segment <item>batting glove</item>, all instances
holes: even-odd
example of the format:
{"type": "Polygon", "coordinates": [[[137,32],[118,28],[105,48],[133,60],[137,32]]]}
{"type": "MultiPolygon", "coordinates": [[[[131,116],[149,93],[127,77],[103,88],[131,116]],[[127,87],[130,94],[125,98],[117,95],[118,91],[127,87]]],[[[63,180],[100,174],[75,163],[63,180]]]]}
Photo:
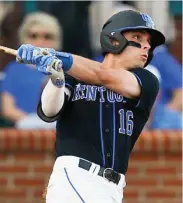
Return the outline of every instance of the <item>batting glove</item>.
{"type": "Polygon", "coordinates": [[[62,87],[65,83],[65,79],[64,74],[62,69],[62,65],[63,65],[62,61],[57,59],[55,56],[45,55],[47,56],[42,55],[44,56],[39,56],[39,60],[37,59],[40,62],[36,63],[36,68],[37,66],[38,71],[46,75],[49,75],[53,84],[58,87],[62,87]]]}
{"type": "Polygon", "coordinates": [[[63,64],[62,68],[65,72],[69,71],[73,63],[73,59],[72,54],[67,53],[63,52],[58,52],[53,49],[47,48],[42,48],[33,46],[29,44],[23,44],[17,51],[17,61],[20,62],[34,64],[38,63],[40,59],[40,56],[44,55],[48,55],[55,56],[63,62],[63,64]]]}
{"type": "Polygon", "coordinates": [[[46,55],[42,55],[37,57],[36,56],[35,62],[36,68],[37,66],[38,71],[46,75],[51,75],[52,73],[52,69],[53,69],[58,72],[62,69],[62,65],[63,65],[62,61],[57,59],[55,56],[46,55]]]}
{"type": "MultiPolygon", "coordinates": [[[[39,56],[40,55],[44,54],[48,54],[56,57],[61,60],[63,64],[62,68],[65,72],[69,71],[73,63],[73,59],[72,54],[71,54],[64,52],[60,52],[56,51],[53,49],[45,48],[47,49],[43,49],[40,51],[35,50],[34,52],[34,56],[39,56]]],[[[37,58],[38,59],[37,57],[35,59],[37,58]]]]}
{"type": "Polygon", "coordinates": [[[17,56],[16,58],[17,62],[25,63],[30,64],[34,64],[35,66],[38,61],[39,59],[39,56],[46,55],[50,55],[55,56],[55,50],[53,49],[46,48],[46,49],[38,47],[33,46],[29,44],[24,44],[20,46],[17,51],[17,56]]]}

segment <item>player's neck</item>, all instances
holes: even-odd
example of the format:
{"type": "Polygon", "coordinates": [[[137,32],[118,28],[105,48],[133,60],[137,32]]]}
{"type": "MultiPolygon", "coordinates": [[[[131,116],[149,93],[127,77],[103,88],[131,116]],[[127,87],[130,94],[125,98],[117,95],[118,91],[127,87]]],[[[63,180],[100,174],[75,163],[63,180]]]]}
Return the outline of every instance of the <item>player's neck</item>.
{"type": "Polygon", "coordinates": [[[110,69],[116,69],[114,68],[119,69],[119,68],[121,69],[125,69],[125,70],[129,69],[128,66],[125,61],[123,61],[118,57],[120,56],[114,55],[109,53],[109,54],[106,55],[103,62],[103,67],[107,69],[107,68],[110,69]]]}

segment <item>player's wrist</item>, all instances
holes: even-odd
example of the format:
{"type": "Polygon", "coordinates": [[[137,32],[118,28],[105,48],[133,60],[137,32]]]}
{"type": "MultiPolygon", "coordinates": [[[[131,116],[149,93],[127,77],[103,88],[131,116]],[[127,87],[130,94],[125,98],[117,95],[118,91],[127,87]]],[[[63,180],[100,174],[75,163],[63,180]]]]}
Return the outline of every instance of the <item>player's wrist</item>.
{"type": "Polygon", "coordinates": [[[65,86],[65,78],[63,70],[61,69],[57,71],[53,68],[50,69],[51,75],[49,76],[53,85],[59,88],[63,88],[61,87],[65,86]]]}
{"type": "Polygon", "coordinates": [[[51,81],[53,85],[59,88],[61,88],[65,86],[65,80],[62,78],[57,78],[50,76],[51,81]]]}
{"type": "Polygon", "coordinates": [[[60,52],[56,51],[56,55],[55,55],[58,59],[62,60],[63,64],[63,67],[62,68],[64,72],[65,72],[69,71],[72,66],[73,62],[73,58],[72,54],[63,52],[60,52]]]}

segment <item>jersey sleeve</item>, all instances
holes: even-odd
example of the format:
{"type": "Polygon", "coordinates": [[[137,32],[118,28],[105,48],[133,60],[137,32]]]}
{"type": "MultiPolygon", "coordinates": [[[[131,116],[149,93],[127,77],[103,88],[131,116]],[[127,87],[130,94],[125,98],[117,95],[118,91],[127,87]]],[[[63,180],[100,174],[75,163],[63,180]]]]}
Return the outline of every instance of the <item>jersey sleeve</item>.
{"type": "Polygon", "coordinates": [[[70,101],[72,97],[73,93],[73,91],[74,87],[77,82],[77,80],[67,74],[65,74],[65,88],[67,88],[69,90],[70,94],[70,96],[65,93],[65,96],[64,103],[61,110],[58,113],[58,114],[52,117],[47,117],[42,110],[42,106],[41,99],[40,99],[38,104],[37,107],[37,114],[40,118],[41,119],[46,122],[50,123],[51,122],[55,122],[59,118],[61,114],[64,110],[66,106],[70,101]]]}
{"type": "Polygon", "coordinates": [[[44,113],[42,109],[42,105],[41,100],[40,98],[38,105],[37,106],[37,114],[40,119],[44,121],[49,123],[54,122],[60,117],[61,113],[65,107],[68,101],[69,100],[67,95],[65,94],[64,104],[63,105],[61,110],[55,115],[51,117],[47,117],[44,113]]]}
{"type": "Polygon", "coordinates": [[[141,68],[136,68],[138,69],[134,69],[131,71],[135,76],[141,88],[141,91],[136,108],[140,108],[145,111],[145,113],[148,117],[149,115],[151,110],[154,103],[156,99],[156,97],[159,91],[159,82],[156,76],[149,71],[141,68]]]}

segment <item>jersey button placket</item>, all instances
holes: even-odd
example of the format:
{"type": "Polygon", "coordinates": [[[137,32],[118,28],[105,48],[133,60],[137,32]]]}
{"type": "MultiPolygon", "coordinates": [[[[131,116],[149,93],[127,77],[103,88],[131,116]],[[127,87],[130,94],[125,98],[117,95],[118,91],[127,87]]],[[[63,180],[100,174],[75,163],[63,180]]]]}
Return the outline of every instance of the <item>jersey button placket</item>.
{"type": "Polygon", "coordinates": [[[106,108],[108,109],[109,108],[109,104],[106,104],[105,107],[106,108]]]}
{"type": "Polygon", "coordinates": [[[109,128],[105,128],[105,132],[108,133],[110,131],[109,128]]]}
{"type": "Polygon", "coordinates": [[[109,153],[107,153],[107,157],[111,157],[111,154],[109,153]]]}

